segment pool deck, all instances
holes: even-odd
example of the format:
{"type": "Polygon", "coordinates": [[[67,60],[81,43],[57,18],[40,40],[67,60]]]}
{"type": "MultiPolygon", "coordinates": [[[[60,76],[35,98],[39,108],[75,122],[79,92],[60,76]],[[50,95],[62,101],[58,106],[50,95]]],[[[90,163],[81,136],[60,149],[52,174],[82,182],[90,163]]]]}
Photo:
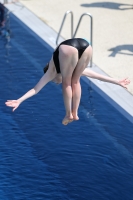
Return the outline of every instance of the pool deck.
{"type": "MultiPolygon", "coordinates": [[[[99,73],[119,78],[125,77],[129,73],[129,77],[132,81],[131,86],[130,84],[129,92],[119,86],[108,83],[102,82],[94,79],[90,79],[83,77],[84,80],[89,83],[89,80],[91,80],[92,86],[93,90],[94,89],[103,96],[108,101],[118,110],[128,119],[133,123],[133,97],[131,93],[132,92],[133,94],[133,68],[128,71],[129,67],[123,67],[121,71],[118,66],[118,68],[117,72],[119,72],[119,75],[114,69],[114,75],[113,72],[109,74],[110,67],[107,67],[108,66],[113,62],[109,59],[114,59],[114,57],[108,57],[107,55],[107,58],[104,63],[107,69],[105,71],[103,67],[98,67],[99,63],[95,62],[95,56],[93,58],[93,62],[92,70],[93,70],[99,73]],[[95,64],[93,63],[97,63],[97,65],[95,64]]],[[[28,2],[22,1],[24,4],[18,3],[18,2],[14,4],[6,4],[6,7],[25,24],[42,39],[48,43],[52,48],[56,48],[55,40],[57,36],[57,30],[53,27],[43,22],[46,21],[40,17],[40,16],[36,14],[35,10],[37,10],[37,8],[35,9],[36,2],[32,0],[32,2],[34,9],[30,9],[28,8],[29,6],[28,2]],[[27,2],[27,6],[23,6],[26,5],[27,2]]],[[[125,63],[125,59],[130,62],[127,63],[130,64],[131,59],[133,62],[133,56],[129,56],[127,52],[123,55],[121,54],[117,57],[121,56],[120,61],[121,59],[121,63],[125,63]]],[[[62,18],[60,13],[60,17],[58,20],[58,28],[59,28],[62,18]]],[[[43,6],[44,1],[39,0],[39,7],[43,6]]],[[[101,52],[105,53],[106,49],[101,48],[101,52]]],[[[113,42],[109,48],[116,45],[113,42]]],[[[54,17],[54,12],[53,14],[53,20],[55,20],[57,16],[54,17]]],[[[129,35],[131,36],[127,39],[131,38],[132,32],[130,28],[131,33],[129,35]]],[[[48,8],[48,2],[44,5],[48,8]]],[[[60,42],[64,38],[60,37],[60,42]]],[[[80,4],[82,2],[78,1],[76,1],[80,4]]],[[[102,59],[103,61],[104,57],[103,55],[102,59]]],[[[117,64],[117,58],[116,60],[116,66],[117,64]]],[[[64,9],[68,10],[67,7],[64,9]]],[[[94,43],[95,41],[95,36],[94,38],[94,43]]],[[[94,50],[94,55],[95,55],[95,51],[94,50]]],[[[122,11],[118,11],[116,12],[120,12],[122,11]]],[[[57,11],[57,15],[59,14],[57,11]]],[[[102,66],[101,63],[100,66],[102,66]]],[[[96,20],[95,18],[94,21],[96,20]]]]}

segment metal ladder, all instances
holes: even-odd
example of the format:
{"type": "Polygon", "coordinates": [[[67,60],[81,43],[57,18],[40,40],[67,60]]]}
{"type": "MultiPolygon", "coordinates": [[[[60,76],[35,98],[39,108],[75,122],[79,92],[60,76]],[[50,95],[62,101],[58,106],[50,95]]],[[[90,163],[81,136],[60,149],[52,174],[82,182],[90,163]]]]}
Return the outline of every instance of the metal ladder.
{"type": "MultiPolygon", "coordinates": [[[[74,22],[73,17],[73,12],[68,10],[65,14],[62,21],[57,37],[56,41],[56,45],[58,45],[58,42],[62,29],[67,16],[70,12],[71,16],[71,38],[75,38],[76,35],[80,25],[81,21],[84,16],[89,16],[90,18],[90,43],[93,48],[93,18],[91,14],[89,13],[83,13],[80,17],[74,33],[73,32],[73,20],[74,22]]],[[[90,66],[91,68],[92,66],[92,59],[91,57],[90,66]]]]}

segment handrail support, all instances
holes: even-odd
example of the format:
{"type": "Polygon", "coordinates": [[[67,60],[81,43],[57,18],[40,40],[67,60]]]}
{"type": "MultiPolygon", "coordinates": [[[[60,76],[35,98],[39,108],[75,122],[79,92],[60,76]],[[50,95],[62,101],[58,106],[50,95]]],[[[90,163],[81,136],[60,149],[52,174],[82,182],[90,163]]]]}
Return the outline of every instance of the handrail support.
{"type": "Polygon", "coordinates": [[[60,27],[59,32],[57,36],[56,43],[57,46],[58,44],[59,36],[60,36],[64,23],[66,18],[69,13],[71,14],[71,39],[73,36],[73,12],[71,11],[67,11],[64,16],[60,27]]]}

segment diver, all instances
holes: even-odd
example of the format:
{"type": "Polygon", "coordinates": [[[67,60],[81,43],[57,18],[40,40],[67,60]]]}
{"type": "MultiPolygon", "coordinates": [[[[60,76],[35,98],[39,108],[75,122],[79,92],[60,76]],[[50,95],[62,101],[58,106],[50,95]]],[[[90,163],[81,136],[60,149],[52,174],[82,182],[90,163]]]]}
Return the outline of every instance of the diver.
{"type": "Polygon", "coordinates": [[[65,125],[75,120],[79,120],[78,113],[78,109],[80,101],[81,95],[81,91],[80,78],[81,76],[85,76],[108,82],[119,85],[125,88],[128,88],[126,87],[130,82],[130,80],[126,78],[121,80],[117,80],[97,73],[88,68],[87,67],[90,61],[92,54],[92,48],[88,41],[84,39],[80,38],[75,38],[67,40],[66,40],[61,43],[55,50],[49,63],[45,66],[44,70],[44,74],[34,88],[30,90],[17,100],[9,100],[5,102],[6,106],[13,107],[13,111],[18,108],[18,107],[22,102],[36,94],[49,82],[52,81],[58,84],[62,83],[63,96],[65,109],[66,111],[65,116],[62,121],[62,124],[65,125]]]}

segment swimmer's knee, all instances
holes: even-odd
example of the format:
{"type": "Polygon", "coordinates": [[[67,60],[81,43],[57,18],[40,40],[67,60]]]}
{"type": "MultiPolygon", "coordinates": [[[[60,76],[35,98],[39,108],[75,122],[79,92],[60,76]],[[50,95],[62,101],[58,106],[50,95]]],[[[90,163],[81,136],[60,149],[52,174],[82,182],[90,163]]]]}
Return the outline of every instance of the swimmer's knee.
{"type": "Polygon", "coordinates": [[[73,85],[71,86],[76,85],[80,83],[80,77],[74,77],[76,78],[72,78],[71,84],[73,85]]]}
{"type": "Polygon", "coordinates": [[[69,77],[65,76],[67,77],[62,77],[62,84],[67,86],[68,85],[72,84],[71,83],[71,77],[69,77]]]}

